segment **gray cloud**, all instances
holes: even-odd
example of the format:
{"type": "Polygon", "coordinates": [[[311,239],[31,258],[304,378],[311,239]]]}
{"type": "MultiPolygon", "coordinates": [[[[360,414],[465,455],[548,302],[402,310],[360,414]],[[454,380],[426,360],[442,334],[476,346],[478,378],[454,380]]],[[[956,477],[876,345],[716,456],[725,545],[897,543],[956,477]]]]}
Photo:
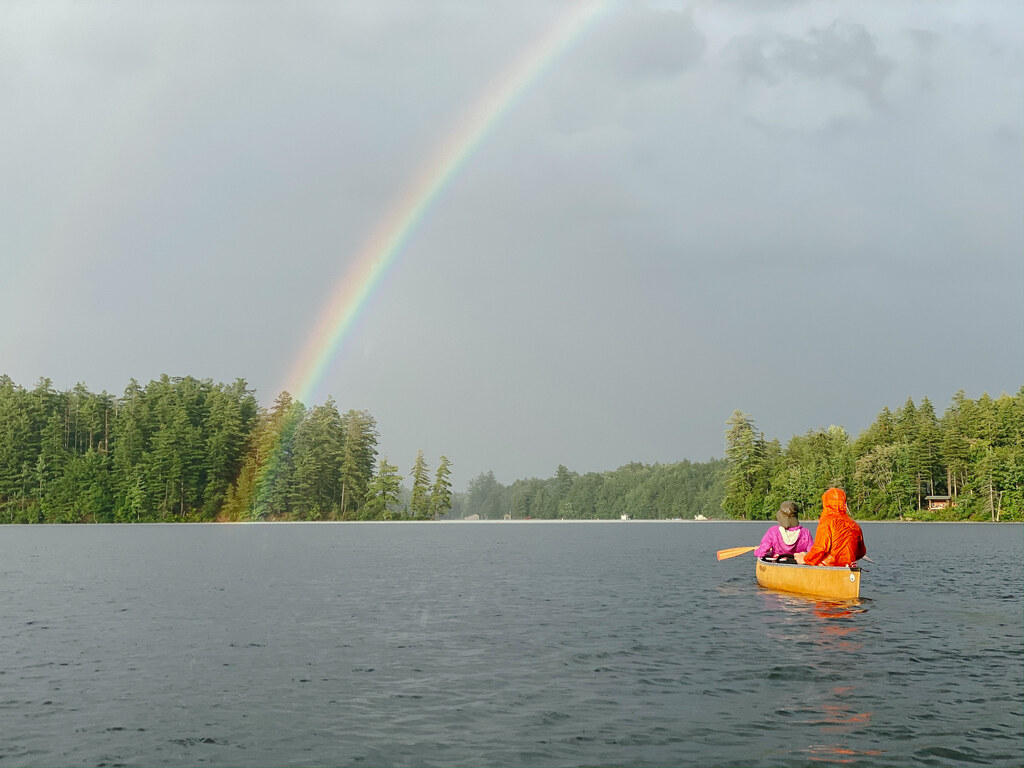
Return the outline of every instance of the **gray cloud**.
{"type": "MultiPolygon", "coordinates": [[[[343,408],[367,408],[379,419],[383,453],[406,468],[420,448],[455,460],[457,485],[490,468],[503,480],[552,472],[559,462],[579,471],[610,469],[628,461],[702,460],[721,453],[724,422],[735,407],[752,412],[772,437],[839,422],[856,434],[885,406],[928,394],[941,410],[953,391],[1015,390],[1021,385],[1024,171],[1021,11],[1008,4],[934,5],[837,3],[622,4],[592,23],[509,107],[431,206],[348,336],[315,398],[333,394],[343,408]]],[[[0,8],[0,99],[10,106],[0,134],[0,370],[29,386],[38,376],[112,391],[161,374],[245,378],[271,403],[335,285],[371,232],[463,115],[564,10],[562,3],[231,3],[114,5],[86,2],[52,6],[11,3],[0,8]]]]}
{"type": "Polygon", "coordinates": [[[747,103],[748,114],[755,120],[771,125],[795,129],[818,130],[836,122],[868,118],[885,106],[883,91],[886,78],[893,68],[893,61],[879,54],[875,41],[862,25],[836,21],[825,28],[810,28],[804,38],[777,33],[740,38],[733,43],[733,55],[742,83],[741,96],[747,103]]]}

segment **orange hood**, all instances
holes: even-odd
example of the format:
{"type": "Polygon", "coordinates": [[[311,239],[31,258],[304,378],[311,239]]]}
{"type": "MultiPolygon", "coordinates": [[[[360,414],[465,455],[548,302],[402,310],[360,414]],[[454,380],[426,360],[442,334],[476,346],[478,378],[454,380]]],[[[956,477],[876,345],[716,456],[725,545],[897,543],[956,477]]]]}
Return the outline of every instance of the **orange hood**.
{"type": "Polygon", "coordinates": [[[823,514],[847,514],[846,497],[845,492],[839,488],[830,488],[822,495],[823,514]]]}

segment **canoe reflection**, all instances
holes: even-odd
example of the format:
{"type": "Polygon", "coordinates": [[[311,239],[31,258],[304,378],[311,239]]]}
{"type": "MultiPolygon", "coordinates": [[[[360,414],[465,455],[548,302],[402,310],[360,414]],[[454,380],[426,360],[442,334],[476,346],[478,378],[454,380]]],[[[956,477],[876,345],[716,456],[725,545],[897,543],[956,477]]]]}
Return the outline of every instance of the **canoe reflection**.
{"type": "MultiPolygon", "coordinates": [[[[762,596],[767,617],[775,617],[766,634],[817,646],[818,663],[828,667],[834,664],[855,666],[861,663],[860,652],[865,645],[857,638],[862,629],[860,617],[870,609],[871,600],[862,598],[842,600],[765,591],[762,596]]],[[[834,764],[863,763],[884,754],[884,750],[871,749],[863,750],[852,749],[850,742],[861,738],[864,730],[871,727],[873,711],[862,711],[855,685],[835,685],[813,691],[801,704],[789,710],[799,725],[812,728],[821,738],[821,742],[808,745],[801,750],[809,762],[834,764]]]]}
{"type": "MultiPolygon", "coordinates": [[[[819,598],[765,590],[762,597],[768,616],[775,616],[781,613],[786,616],[785,633],[789,639],[798,639],[794,633],[794,623],[799,626],[799,639],[827,643],[830,648],[848,651],[860,651],[864,645],[849,638],[861,630],[855,617],[868,611],[870,601],[860,598],[845,600],[819,598]]],[[[769,635],[775,634],[769,629],[769,635]]]]}
{"type": "Polygon", "coordinates": [[[811,761],[835,764],[844,764],[853,763],[857,758],[866,757],[876,757],[884,754],[885,750],[855,750],[833,745],[812,745],[806,750],[811,761]]]}
{"type": "Polygon", "coordinates": [[[805,750],[812,761],[818,762],[841,763],[853,762],[857,758],[870,757],[884,754],[884,750],[853,750],[845,741],[857,730],[869,728],[872,720],[872,711],[858,712],[850,698],[855,692],[854,686],[838,686],[830,689],[822,694],[823,701],[814,705],[809,703],[799,712],[806,717],[801,721],[803,725],[817,728],[817,733],[826,738],[829,743],[810,744],[805,750]]]}
{"type": "Polygon", "coordinates": [[[867,612],[870,606],[870,600],[863,598],[844,599],[824,598],[763,589],[761,593],[765,608],[772,612],[780,610],[792,614],[812,615],[824,619],[847,619],[867,612]]]}

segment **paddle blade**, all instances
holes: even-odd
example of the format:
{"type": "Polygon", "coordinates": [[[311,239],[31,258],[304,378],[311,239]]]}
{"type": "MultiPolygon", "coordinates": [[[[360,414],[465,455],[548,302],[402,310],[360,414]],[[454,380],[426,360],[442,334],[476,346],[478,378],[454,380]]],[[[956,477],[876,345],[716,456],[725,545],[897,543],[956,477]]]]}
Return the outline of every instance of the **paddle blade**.
{"type": "Polygon", "coordinates": [[[719,561],[741,555],[754,550],[757,547],[751,546],[745,547],[738,547],[721,550],[717,552],[717,558],[719,561]]]}

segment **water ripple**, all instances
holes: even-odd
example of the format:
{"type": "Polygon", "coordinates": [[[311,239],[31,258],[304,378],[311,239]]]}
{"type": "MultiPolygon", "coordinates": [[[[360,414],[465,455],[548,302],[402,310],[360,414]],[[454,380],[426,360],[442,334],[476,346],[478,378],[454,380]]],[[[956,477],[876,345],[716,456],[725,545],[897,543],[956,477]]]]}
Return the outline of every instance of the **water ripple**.
{"type": "Polygon", "coordinates": [[[822,602],[757,588],[749,561],[714,562],[713,551],[754,538],[761,524],[663,524],[585,525],[177,526],[12,528],[0,544],[5,622],[0,627],[0,761],[1,765],[350,765],[479,766],[1020,765],[1024,760],[1024,637],[1020,527],[865,526],[873,556],[882,563],[864,577],[864,599],[822,602]],[[932,553],[958,547],[966,560],[934,570],[932,553]],[[984,567],[970,565],[973,552],[984,553],[984,567]]]}

